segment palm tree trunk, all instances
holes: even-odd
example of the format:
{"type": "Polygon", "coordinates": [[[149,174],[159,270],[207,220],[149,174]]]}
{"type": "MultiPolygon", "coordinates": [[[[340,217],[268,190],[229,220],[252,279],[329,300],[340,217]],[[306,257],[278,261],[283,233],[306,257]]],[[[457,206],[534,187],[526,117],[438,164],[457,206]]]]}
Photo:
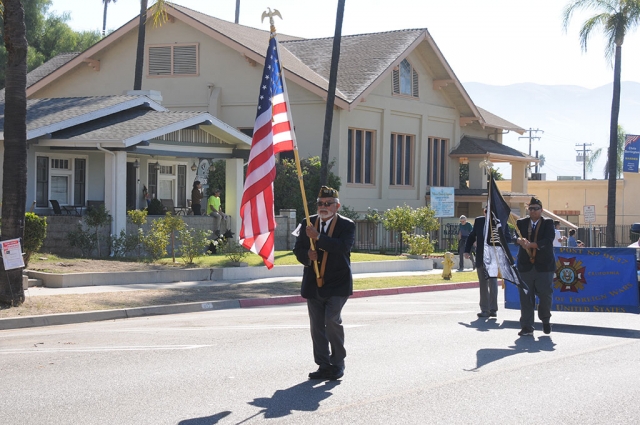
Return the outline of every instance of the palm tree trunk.
{"type": "Polygon", "coordinates": [[[328,171],[331,133],[333,116],[333,112],[335,100],[335,93],[337,82],[337,76],[340,53],[341,33],[344,11],[345,0],[338,0],[338,5],[331,63],[330,68],[330,73],[326,107],[321,159],[320,180],[320,185],[326,185],[328,178],[328,171]]]}
{"type": "Polygon", "coordinates": [[[148,0],[141,0],[140,3],[141,4],[139,21],[138,36],[134,81],[134,90],[141,90],[144,59],[145,32],[148,3],[148,0]]]}
{"type": "MultiPolygon", "coordinates": [[[[4,38],[7,56],[5,99],[3,180],[2,219],[2,240],[23,238],[26,198],[27,169],[26,128],[26,103],[27,45],[23,6],[20,0],[4,0],[4,38]]],[[[5,270],[3,263],[0,263],[0,304],[16,306],[22,304],[25,298],[22,282],[22,268],[5,270]]]]}
{"type": "Polygon", "coordinates": [[[614,71],[613,94],[611,113],[610,132],[610,141],[608,157],[608,186],[607,209],[607,220],[606,243],[607,247],[616,247],[615,234],[616,206],[617,158],[618,132],[618,121],[620,105],[621,79],[621,45],[617,45],[615,53],[614,71]]]}

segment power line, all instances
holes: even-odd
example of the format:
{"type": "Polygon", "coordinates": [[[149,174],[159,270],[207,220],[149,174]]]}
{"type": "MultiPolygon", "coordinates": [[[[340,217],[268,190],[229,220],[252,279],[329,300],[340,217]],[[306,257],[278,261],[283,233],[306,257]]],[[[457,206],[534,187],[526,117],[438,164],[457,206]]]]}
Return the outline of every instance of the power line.
{"type": "Polygon", "coordinates": [[[527,136],[518,137],[518,139],[529,139],[529,157],[532,154],[531,147],[532,140],[536,139],[538,140],[542,137],[536,136],[534,136],[534,132],[536,135],[539,131],[540,132],[544,133],[544,131],[539,129],[535,129],[530,128],[529,130],[525,130],[525,133],[529,133],[529,135],[527,136]]]}
{"type": "Polygon", "coordinates": [[[582,146],[582,150],[576,149],[576,151],[578,154],[576,160],[578,162],[582,162],[583,166],[583,180],[586,180],[586,172],[587,154],[591,152],[591,149],[587,149],[587,146],[591,146],[593,144],[589,143],[576,143],[575,146],[582,146]]]}

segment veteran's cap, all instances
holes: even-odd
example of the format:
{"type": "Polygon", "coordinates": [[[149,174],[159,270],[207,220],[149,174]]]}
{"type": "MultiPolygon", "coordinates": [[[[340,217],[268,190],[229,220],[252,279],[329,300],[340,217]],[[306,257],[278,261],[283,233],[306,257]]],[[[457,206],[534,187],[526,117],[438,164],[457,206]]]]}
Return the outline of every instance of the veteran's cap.
{"type": "Polygon", "coordinates": [[[334,198],[339,198],[339,194],[338,191],[332,188],[326,186],[322,186],[318,195],[318,198],[325,198],[329,197],[334,198]]]}
{"type": "Polygon", "coordinates": [[[529,203],[529,205],[540,205],[538,206],[542,207],[542,202],[538,199],[534,197],[532,197],[529,203]]]}

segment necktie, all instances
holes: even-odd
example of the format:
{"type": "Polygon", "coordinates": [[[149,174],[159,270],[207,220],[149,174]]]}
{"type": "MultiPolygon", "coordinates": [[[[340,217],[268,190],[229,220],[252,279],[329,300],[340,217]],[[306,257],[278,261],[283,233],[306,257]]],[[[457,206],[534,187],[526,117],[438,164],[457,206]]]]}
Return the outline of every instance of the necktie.
{"type": "Polygon", "coordinates": [[[535,230],[536,226],[537,223],[532,223],[532,230],[535,230]]]}
{"type": "Polygon", "coordinates": [[[325,222],[321,222],[321,232],[319,233],[326,234],[325,227],[326,223],[325,222]]]}

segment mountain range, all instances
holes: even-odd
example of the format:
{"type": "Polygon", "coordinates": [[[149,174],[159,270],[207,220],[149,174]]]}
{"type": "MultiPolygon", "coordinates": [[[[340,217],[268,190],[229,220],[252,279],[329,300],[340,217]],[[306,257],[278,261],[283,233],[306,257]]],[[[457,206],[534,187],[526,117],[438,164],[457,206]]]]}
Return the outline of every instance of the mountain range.
{"type": "MultiPolygon", "coordinates": [[[[594,151],[602,147],[602,152],[592,171],[585,174],[587,179],[602,179],[609,142],[609,131],[613,85],[609,84],[592,89],[568,85],[542,85],[531,83],[523,83],[504,86],[487,85],[482,83],[462,83],[475,104],[525,129],[542,130],[521,135],[511,132],[503,136],[503,143],[525,153],[529,153],[530,145],[532,156],[544,155],[545,162],[538,172],[546,174],[546,180],[554,180],[559,176],[572,176],[583,177],[583,164],[576,161],[577,150],[594,151]],[[530,135],[539,139],[529,139],[530,135]]],[[[622,82],[619,122],[627,134],[640,134],[640,82],[622,82]]],[[[498,162],[496,165],[505,178],[511,178],[511,167],[498,162]]]]}

